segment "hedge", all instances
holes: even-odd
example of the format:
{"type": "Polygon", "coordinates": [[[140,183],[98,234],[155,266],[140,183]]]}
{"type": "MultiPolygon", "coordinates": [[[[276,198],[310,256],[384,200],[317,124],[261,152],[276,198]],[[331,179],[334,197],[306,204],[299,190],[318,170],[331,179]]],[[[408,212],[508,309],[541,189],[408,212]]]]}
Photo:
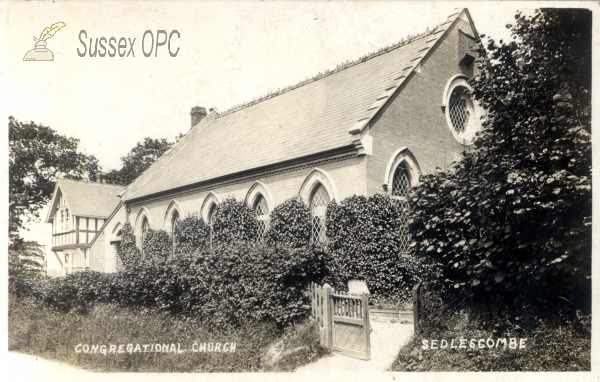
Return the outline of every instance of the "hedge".
{"type": "Polygon", "coordinates": [[[353,196],[343,200],[340,204],[330,203],[327,208],[326,219],[329,250],[332,256],[331,271],[337,288],[346,289],[346,282],[351,279],[364,279],[372,296],[371,301],[393,301],[406,302],[411,301],[413,286],[421,280],[421,275],[425,270],[420,260],[412,254],[399,254],[402,240],[401,231],[405,223],[403,207],[400,202],[387,196],[376,194],[368,198],[361,196],[353,196]]]}
{"type": "Polygon", "coordinates": [[[242,243],[234,245],[220,246],[205,250],[193,256],[173,257],[160,262],[152,261],[141,262],[136,268],[128,268],[121,272],[110,274],[95,272],[86,272],[70,274],[63,278],[43,278],[19,281],[15,289],[20,296],[32,296],[63,310],[86,310],[98,302],[115,303],[127,306],[137,306],[152,307],[164,312],[192,315],[213,328],[239,327],[246,323],[259,321],[270,322],[281,328],[306,318],[310,312],[310,303],[305,287],[312,281],[320,282],[326,274],[327,255],[323,250],[310,248],[293,249],[283,246],[269,246],[263,243],[242,243]]]}
{"type": "Polygon", "coordinates": [[[154,260],[158,261],[167,259],[172,254],[172,240],[170,235],[165,230],[154,230],[150,229],[144,234],[143,251],[143,255],[146,260],[154,260]]]}
{"type": "Polygon", "coordinates": [[[287,200],[273,209],[270,215],[270,227],[265,236],[265,240],[268,244],[273,245],[279,244],[293,248],[300,248],[309,245],[311,234],[311,227],[310,212],[308,208],[301,198],[297,197],[287,200]]]}
{"type": "Polygon", "coordinates": [[[224,244],[231,244],[239,241],[246,242],[254,242],[258,240],[259,236],[259,226],[256,214],[245,202],[237,201],[233,198],[229,198],[218,205],[214,214],[213,227],[213,244],[219,245],[224,244]]]}
{"type": "Polygon", "coordinates": [[[175,255],[180,256],[188,253],[192,253],[198,250],[204,249],[209,247],[209,242],[210,228],[202,219],[195,215],[191,215],[177,223],[174,236],[176,242],[175,255]]]}
{"type": "Polygon", "coordinates": [[[125,268],[135,268],[141,260],[141,253],[139,249],[136,244],[136,238],[133,232],[132,226],[128,222],[123,225],[121,232],[121,259],[122,263],[125,268]]]}

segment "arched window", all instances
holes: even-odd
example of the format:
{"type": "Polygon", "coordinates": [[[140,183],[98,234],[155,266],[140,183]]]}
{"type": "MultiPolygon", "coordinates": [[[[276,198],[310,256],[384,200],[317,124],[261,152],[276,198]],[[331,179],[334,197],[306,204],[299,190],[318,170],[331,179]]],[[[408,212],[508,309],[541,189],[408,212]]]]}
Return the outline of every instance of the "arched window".
{"type": "Polygon", "coordinates": [[[217,205],[214,203],[212,203],[209,208],[207,218],[207,223],[209,226],[209,243],[210,247],[212,247],[213,239],[213,230],[214,216],[216,211],[217,205]]]}
{"type": "Polygon", "coordinates": [[[400,240],[399,249],[399,254],[406,254],[409,252],[410,236],[408,229],[408,221],[406,208],[408,208],[407,198],[406,198],[411,188],[411,179],[409,170],[405,161],[402,161],[397,167],[393,175],[392,192],[392,197],[400,203],[403,209],[399,217],[400,218],[399,235],[400,240]]]}
{"type": "Polygon", "coordinates": [[[314,243],[324,243],[326,240],[326,230],[325,219],[326,207],[330,200],[330,198],[325,188],[321,183],[314,188],[310,198],[310,205],[312,229],[311,241],[314,243]]]}
{"type": "Polygon", "coordinates": [[[265,199],[262,195],[258,195],[254,204],[253,209],[256,213],[259,225],[259,240],[262,241],[269,227],[269,214],[268,207],[267,203],[265,199]]]}
{"type": "Polygon", "coordinates": [[[401,162],[397,167],[395,171],[393,176],[392,191],[392,196],[401,197],[406,197],[411,188],[411,180],[409,170],[407,167],[406,162],[401,162]]]}
{"type": "Polygon", "coordinates": [[[141,231],[141,240],[142,256],[144,256],[144,244],[146,240],[147,237],[146,236],[148,231],[150,227],[149,224],[148,220],[145,215],[142,220],[141,231]]]}
{"type": "Polygon", "coordinates": [[[116,269],[115,269],[117,272],[123,270],[122,256],[121,241],[122,231],[120,228],[116,235],[116,240],[110,243],[114,246],[115,260],[115,265],[116,269]]]}
{"type": "Polygon", "coordinates": [[[421,172],[417,161],[413,154],[406,147],[402,147],[395,152],[391,157],[386,170],[383,185],[388,194],[399,203],[402,208],[399,218],[400,222],[398,229],[400,241],[399,246],[399,251],[400,255],[409,253],[409,245],[411,241],[410,235],[408,229],[408,218],[407,209],[409,207],[407,198],[412,188],[418,186],[421,172]]]}
{"type": "Polygon", "coordinates": [[[172,214],[171,223],[171,227],[172,233],[171,231],[172,245],[172,253],[174,256],[176,244],[176,238],[175,236],[177,228],[177,225],[180,220],[179,213],[176,209],[172,214]]]}

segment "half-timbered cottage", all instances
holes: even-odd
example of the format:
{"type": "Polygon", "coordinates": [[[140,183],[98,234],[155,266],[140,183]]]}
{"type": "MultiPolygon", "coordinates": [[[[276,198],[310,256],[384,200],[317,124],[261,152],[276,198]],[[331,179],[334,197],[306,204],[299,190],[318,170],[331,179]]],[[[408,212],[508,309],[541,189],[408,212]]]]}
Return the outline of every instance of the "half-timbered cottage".
{"type": "Polygon", "coordinates": [[[65,274],[90,269],[99,269],[104,270],[103,266],[96,262],[104,260],[97,258],[92,259],[89,255],[89,246],[101,228],[120,202],[118,195],[124,191],[123,187],[109,184],[59,179],[56,184],[49,210],[46,219],[46,223],[52,223],[52,251],[56,256],[65,274]]]}

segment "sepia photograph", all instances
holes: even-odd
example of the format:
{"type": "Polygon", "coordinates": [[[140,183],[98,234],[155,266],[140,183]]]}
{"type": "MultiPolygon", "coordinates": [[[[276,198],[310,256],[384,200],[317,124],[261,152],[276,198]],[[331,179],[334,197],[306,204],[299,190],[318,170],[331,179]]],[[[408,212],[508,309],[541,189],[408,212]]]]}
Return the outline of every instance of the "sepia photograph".
{"type": "Polygon", "coordinates": [[[6,276],[2,294],[4,350],[1,356],[9,380],[137,379],[142,380],[395,380],[510,378],[564,380],[563,371],[576,380],[593,380],[599,358],[592,350],[593,284],[592,165],[592,92],[599,87],[591,72],[597,59],[598,2],[304,1],[124,1],[8,1],[0,4],[3,109],[7,118],[5,188],[8,192],[6,276]]]}

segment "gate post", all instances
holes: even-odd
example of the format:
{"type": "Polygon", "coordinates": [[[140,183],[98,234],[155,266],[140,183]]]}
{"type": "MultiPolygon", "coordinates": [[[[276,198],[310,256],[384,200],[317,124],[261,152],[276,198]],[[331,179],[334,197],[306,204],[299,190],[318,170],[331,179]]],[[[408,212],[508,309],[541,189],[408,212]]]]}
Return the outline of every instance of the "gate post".
{"type": "Polygon", "coordinates": [[[413,289],[413,312],[414,330],[414,334],[418,334],[419,320],[419,311],[421,307],[420,304],[420,296],[419,292],[420,288],[420,283],[418,283],[413,289]]]}
{"type": "Polygon", "coordinates": [[[366,333],[366,346],[367,352],[366,357],[369,361],[371,359],[370,344],[370,324],[368,299],[368,295],[363,294],[362,299],[362,303],[363,327],[366,333]]]}
{"type": "Polygon", "coordinates": [[[331,299],[331,295],[333,291],[333,289],[329,284],[325,284],[322,289],[324,293],[323,308],[323,326],[325,334],[325,342],[324,346],[333,351],[333,340],[332,336],[333,316],[333,311],[331,299]]]}

